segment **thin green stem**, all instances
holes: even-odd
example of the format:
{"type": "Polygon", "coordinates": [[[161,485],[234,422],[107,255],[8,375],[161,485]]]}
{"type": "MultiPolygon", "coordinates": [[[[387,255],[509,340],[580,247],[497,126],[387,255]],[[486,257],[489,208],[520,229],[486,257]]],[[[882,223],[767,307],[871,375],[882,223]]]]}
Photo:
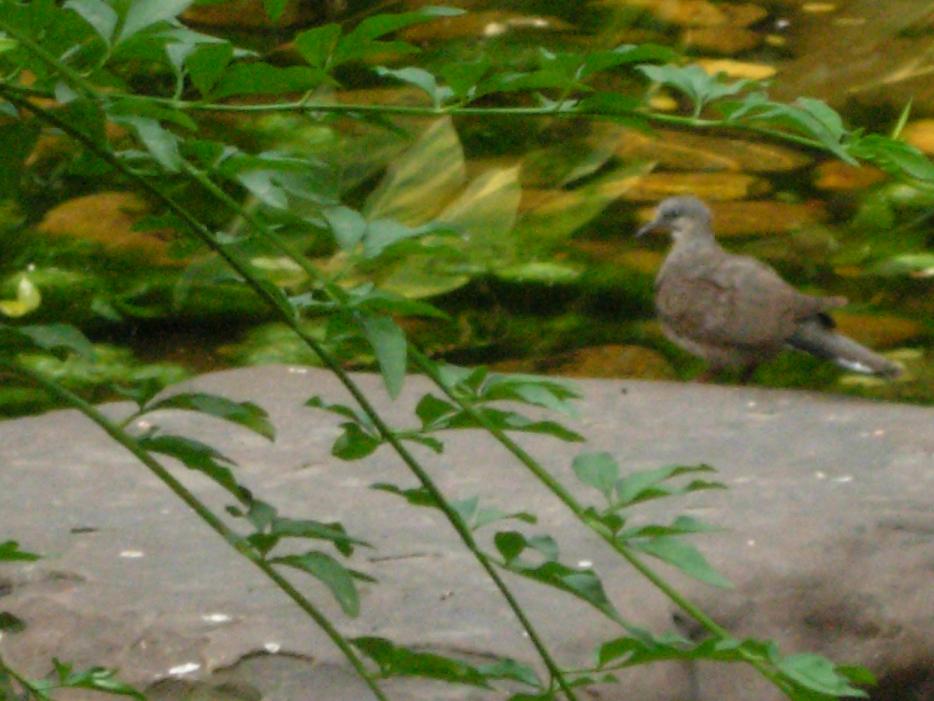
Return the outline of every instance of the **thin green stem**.
{"type": "MultiPolygon", "coordinates": [[[[453,401],[474,421],[488,432],[531,472],[535,477],[549,488],[577,518],[588,526],[625,559],[633,567],[675,604],[698,622],[710,633],[721,639],[732,637],[728,631],[717,623],[700,608],[647,565],[628,547],[619,541],[606,529],[595,523],[587,516],[584,506],[576,500],[570,492],[507,434],[487,418],[485,414],[455,392],[438,372],[435,363],[417,349],[410,347],[410,356],[418,367],[453,401]]],[[[760,660],[748,655],[746,660],[777,686],[784,690],[778,675],[760,660]]]]}
{"type": "MultiPolygon", "coordinates": [[[[409,352],[416,365],[443,391],[502,444],[542,482],[582,521],[586,523],[606,541],[638,571],[672,601],[711,633],[721,638],[731,637],[729,633],[647,565],[632,551],[586,517],[585,507],[576,500],[566,488],[504,432],[487,419],[482,412],[450,389],[436,370],[432,361],[410,343],[409,352]]],[[[231,197],[200,171],[187,166],[186,171],[211,193],[244,219],[267,239],[299,265],[311,280],[323,283],[323,289],[338,305],[346,300],[346,294],[337,287],[324,281],[321,274],[308,259],[273,232],[251,212],[231,197]]],[[[395,433],[396,439],[400,438],[400,433],[395,433]]]]}
{"type": "MultiPolygon", "coordinates": [[[[471,552],[497,587],[528,635],[553,677],[559,684],[569,699],[576,698],[544,644],[542,639],[511,592],[475,541],[469,528],[460,516],[449,504],[430,476],[412,456],[402,442],[403,435],[385,425],[374,408],[341,367],[333,361],[319,344],[306,341],[338,377],[373,423],[383,439],[389,443],[439,506],[465,545],[471,552]]],[[[257,217],[232,198],[201,172],[189,166],[184,166],[185,171],[211,193],[293,260],[302,267],[311,280],[323,283],[324,290],[337,304],[346,303],[346,295],[339,287],[325,282],[320,273],[307,258],[273,232],[257,217]]]]}
{"type": "Polygon", "coordinates": [[[28,679],[6,664],[6,663],[0,656],[0,671],[4,671],[11,678],[25,691],[34,698],[39,699],[45,699],[49,697],[39,688],[38,688],[28,679]]]}
{"type": "Polygon", "coordinates": [[[537,652],[569,701],[576,701],[577,697],[564,678],[540,636],[505,583],[477,545],[469,529],[426,472],[381,417],[361,390],[333,356],[299,324],[294,314],[284,308],[280,300],[271,290],[256,279],[249,267],[224,246],[218,243],[210,231],[191,213],[160,187],[130,169],[108,150],[98,145],[89,137],[51,112],[35,105],[5,90],[5,86],[0,85],[0,93],[16,106],[31,111],[44,121],[56,126],[159,199],[165,206],[182,220],[193,234],[222,258],[260,298],[264,300],[319,358],[326,367],[334,374],[372,422],[384,441],[391,446],[430,494],[462,540],[492,580],[524,628],[537,652]]]}
{"type": "Polygon", "coordinates": [[[141,462],[181,500],[238,553],[250,561],[271,580],[322,629],[380,701],[389,701],[349,643],[325,616],[285,578],[257,553],[248,541],[230,528],[219,518],[129,434],[88,402],[37,372],[28,368],[5,361],[0,362],[9,370],[31,381],[54,397],[78,410],[97,425],[141,462]]]}
{"type": "MultiPolygon", "coordinates": [[[[441,389],[517,458],[567,506],[578,518],[586,523],[615,549],[638,571],[671,600],[712,634],[722,638],[730,637],[729,633],[649,567],[630,549],[613,538],[610,534],[599,528],[586,517],[584,506],[579,503],[567,489],[504,432],[491,422],[471,404],[454,393],[436,370],[432,361],[410,343],[409,352],[416,365],[441,389]]],[[[270,230],[253,214],[244,208],[202,173],[192,169],[189,174],[240,216],[244,217],[253,227],[299,265],[315,282],[323,282],[321,274],[307,259],[270,230]]],[[[325,282],[323,289],[335,302],[340,303],[347,297],[339,288],[325,282]]],[[[394,438],[399,439],[400,435],[397,431],[394,438]]]]}
{"type": "Polygon", "coordinates": [[[45,63],[63,76],[72,86],[88,96],[97,94],[96,87],[75,70],[60,60],[27,35],[21,32],[12,24],[0,19],[0,29],[25,46],[45,63]]]}
{"type": "MultiPolygon", "coordinates": [[[[310,102],[307,97],[294,101],[266,104],[233,104],[190,101],[152,96],[133,95],[116,92],[106,94],[106,99],[128,99],[145,100],[178,110],[245,113],[304,112],[347,114],[375,114],[417,117],[465,116],[561,117],[602,119],[625,118],[642,119],[659,124],[698,129],[726,129],[758,135],[791,143],[811,149],[827,150],[818,140],[791,132],[759,126],[750,123],[637,110],[620,111],[612,114],[593,111],[560,108],[560,101],[557,107],[474,107],[454,105],[445,107],[390,105],[360,105],[310,102]]],[[[49,92],[7,84],[8,88],[26,95],[52,97],[49,92]]]]}

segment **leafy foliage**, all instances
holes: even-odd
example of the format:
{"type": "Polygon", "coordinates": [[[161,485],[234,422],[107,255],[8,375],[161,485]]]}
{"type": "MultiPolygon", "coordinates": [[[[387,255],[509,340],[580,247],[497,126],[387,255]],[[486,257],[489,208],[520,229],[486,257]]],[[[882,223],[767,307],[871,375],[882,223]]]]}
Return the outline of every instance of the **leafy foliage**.
{"type": "MultiPolygon", "coordinates": [[[[458,9],[431,7],[307,29],[293,39],[304,65],[281,66],[221,38],[193,31],[178,20],[192,2],[69,0],[65,2],[5,3],[0,7],[0,95],[9,122],[0,127],[0,187],[22,198],[24,169],[44,127],[53,126],[79,143],[58,168],[65,177],[142,188],[157,209],[136,226],[199,239],[172,249],[191,258],[175,301],[189,295],[195,278],[210,277],[215,289],[230,287],[257,297],[351,387],[333,350],[345,341],[379,368],[390,398],[400,396],[411,356],[402,316],[445,318],[436,307],[414,299],[456,289],[475,275],[506,271],[528,252],[507,234],[532,228],[520,206],[520,167],[495,167],[468,179],[462,146],[449,115],[591,116],[636,125],[676,120],[680,124],[756,131],[825,150],[846,161],[869,161],[924,188],[934,182],[932,164],[918,150],[897,140],[848,128],[837,113],[821,102],[803,97],[790,104],[774,101],[752,80],[731,81],[692,65],[676,65],[677,56],[660,46],[625,46],[589,53],[540,49],[506,70],[488,57],[429,68],[377,62],[419,52],[419,47],[394,35],[421,23],[462,13],[458,9]],[[321,130],[298,149],[279,137],[272,148],[211,140],[203,116],[222,112],[244,117],[292,112],[321,130]],[[333,129],[335,114],[404,134],[393,113],[437,117],[401,156],[392,150],[362,166],[348,156],[348,142],[333,129]],[[409,84],[429,96],[427,107],[336,104],[328,93],[347,74],[367,71],[378,79],[409,84]],[[606,89],[609,77],[642,78],[675,91],[690,102],[690,116],[654,114],[639,90],[624,94],[606,89]],[[357,188],[390,162],[380,185],[363,202],[357,188]],[[189,204],[206,195],[209,205],[195,218],[189,204]],[[492,101],[526,100],[519,107],[490,108],[492,101]],[[322,338],[308,332],[300,321],[320,322],[322,338]]],[[[562,381],[439,365],[441,395],[420,398],[414,428],[388,429],[366,400],[353,407],[314,397],[306,405],[340,416],[340,432],[331,454],[346,461],[365,458],[389,441],[415,470],[421,486],[375,485],[418,506],[441,508],[462,533],[507,519],[533,524],[534,513],[483,506],[477,496],[442,501],[426,475],[395,439],[442,452],[441,431],[487,427],[528,466],[533,461],[511,447],[510,432],[538,433],[578,442],[584,437],[544,413],[575,417],[576,390],[562,381]]],[[[564,565],[552,537],[502,530],[492,538],[498,555],[485,554],[465,535],[464,541],[478,559],[579,598],[622,625],[631,635],[608,643],[599,651],[600,667],[623,666],[663,659],[706,659],[749,662],[771,675],[792,699],[861,694],[849,682],[866,683],[866,677],[813,655],[781,656],[773,645],[719,636],[696,644],[674,637],[637,636],[619,615],[592,568],[564,565]]],[[[320,549],[277,549],[300,538],[333,547],[344,558],[366,544],[348,534],[341,523],[283,517],[237,480],[237,464],[216,447],[154,427],[134,440],[147,456],[166,455],[207,476],[235,499],[226,512],[254,529],[243,538],[226,537],[255,563],[301,571],[322,583],[347,616],[360,613],[359,581],[373,581],[320,549]]],[[[629,510],[640,502],[723,487],[704,478],[709,466],[674,466],[625,474],[608,453],[577,456],[572,472],[602,497],[601,507],[583,507],[538,465],[539,477],[596,532],[626,557],[645,553],[712,585],[728,584],[683,537],[712,528],[683,515],[666,524],[628,525],[629,510]]],[[[386,677],[416,675],[486,688],[495,680],[511,680],[531,689],[512,698],[553,698],[563,678],[542,647],[538,648],[553,680],[546,689],[532,669],[508,659],[480,666],[365,636],[352,642],[386,677]]],[[[193,391],[157,398],[158,382],[124,389],[140,408],[131,420],[161,410],[196,411],[274,439],[275,432],[263,408],[193,391]]],[[[72,326],[0,323],[6,354],[38,349],[93,360],[93,346],[72,326]]],[[[79,671],[56,661],[56,685],[137,696],[105,670],[79,671]]],[[[43,297],[30,270],[19,274],[15,299],[5,299],[0,311],[10,319],[42,309],[43,297]]],[[[578,166],[561,186],[595,175],[609,157],[578,166]]],[[[560,228],[568,235],[613,199],[605,194],[599,206],[560,228]]],[[[96,316],[117,319],[122,310],[96,296],[96,316]]],[[[280,20],[287,5],[282,0],[264,0],[269,19],[280,20]]],[[[12,541],[0,545],[0,559],[28,559],[12,541]]],[[[132,302],[122,305],[140,319],[153,312],[132,302]]],[[[605,172],[583,187],[607,189],[605,172]]],[[[18,354],[10,367],[26,367],[18,354]]]]}

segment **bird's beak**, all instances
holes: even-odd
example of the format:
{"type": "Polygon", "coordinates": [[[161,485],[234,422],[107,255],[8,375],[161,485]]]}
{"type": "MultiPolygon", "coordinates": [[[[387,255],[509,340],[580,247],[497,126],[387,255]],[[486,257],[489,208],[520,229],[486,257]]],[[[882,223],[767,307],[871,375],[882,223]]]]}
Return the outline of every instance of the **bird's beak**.
{"type": "Polygon", "coordinates": [[[662,228],[661,222],[657,217],[641,227],[636,231],[635,236],[636,238],[640,238],[651,232],[656,231],[662,228]]]}

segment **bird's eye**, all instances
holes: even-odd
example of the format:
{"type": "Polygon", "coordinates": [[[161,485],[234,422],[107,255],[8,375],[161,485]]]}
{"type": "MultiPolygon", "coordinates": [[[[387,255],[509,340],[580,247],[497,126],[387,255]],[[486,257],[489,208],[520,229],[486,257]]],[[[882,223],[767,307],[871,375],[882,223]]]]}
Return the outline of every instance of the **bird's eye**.
{"type": "Polygon", "coordinates": [[[664,213],[665,219],[673,220],[679,218],[683,213],[678,209],[671,209],[664,213]]]}

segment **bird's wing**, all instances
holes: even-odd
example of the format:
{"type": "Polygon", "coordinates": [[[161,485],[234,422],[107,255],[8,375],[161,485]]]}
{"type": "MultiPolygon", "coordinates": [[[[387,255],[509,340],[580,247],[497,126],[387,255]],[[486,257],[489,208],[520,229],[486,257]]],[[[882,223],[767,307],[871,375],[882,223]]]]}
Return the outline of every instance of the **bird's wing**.
{"type": "Polygon", "coordinates": [[[717,346],[759,348],[779,347],[793,334],[799,319],[819,312],[823,307],[819,298],[809,297],[798,292],[768,266],[752,258],[732,255],[718,250],[718,255],[676,263],[662,271],[657,284],[656,302],[661,319],[677,334],[701,343],[717,346]]]}

